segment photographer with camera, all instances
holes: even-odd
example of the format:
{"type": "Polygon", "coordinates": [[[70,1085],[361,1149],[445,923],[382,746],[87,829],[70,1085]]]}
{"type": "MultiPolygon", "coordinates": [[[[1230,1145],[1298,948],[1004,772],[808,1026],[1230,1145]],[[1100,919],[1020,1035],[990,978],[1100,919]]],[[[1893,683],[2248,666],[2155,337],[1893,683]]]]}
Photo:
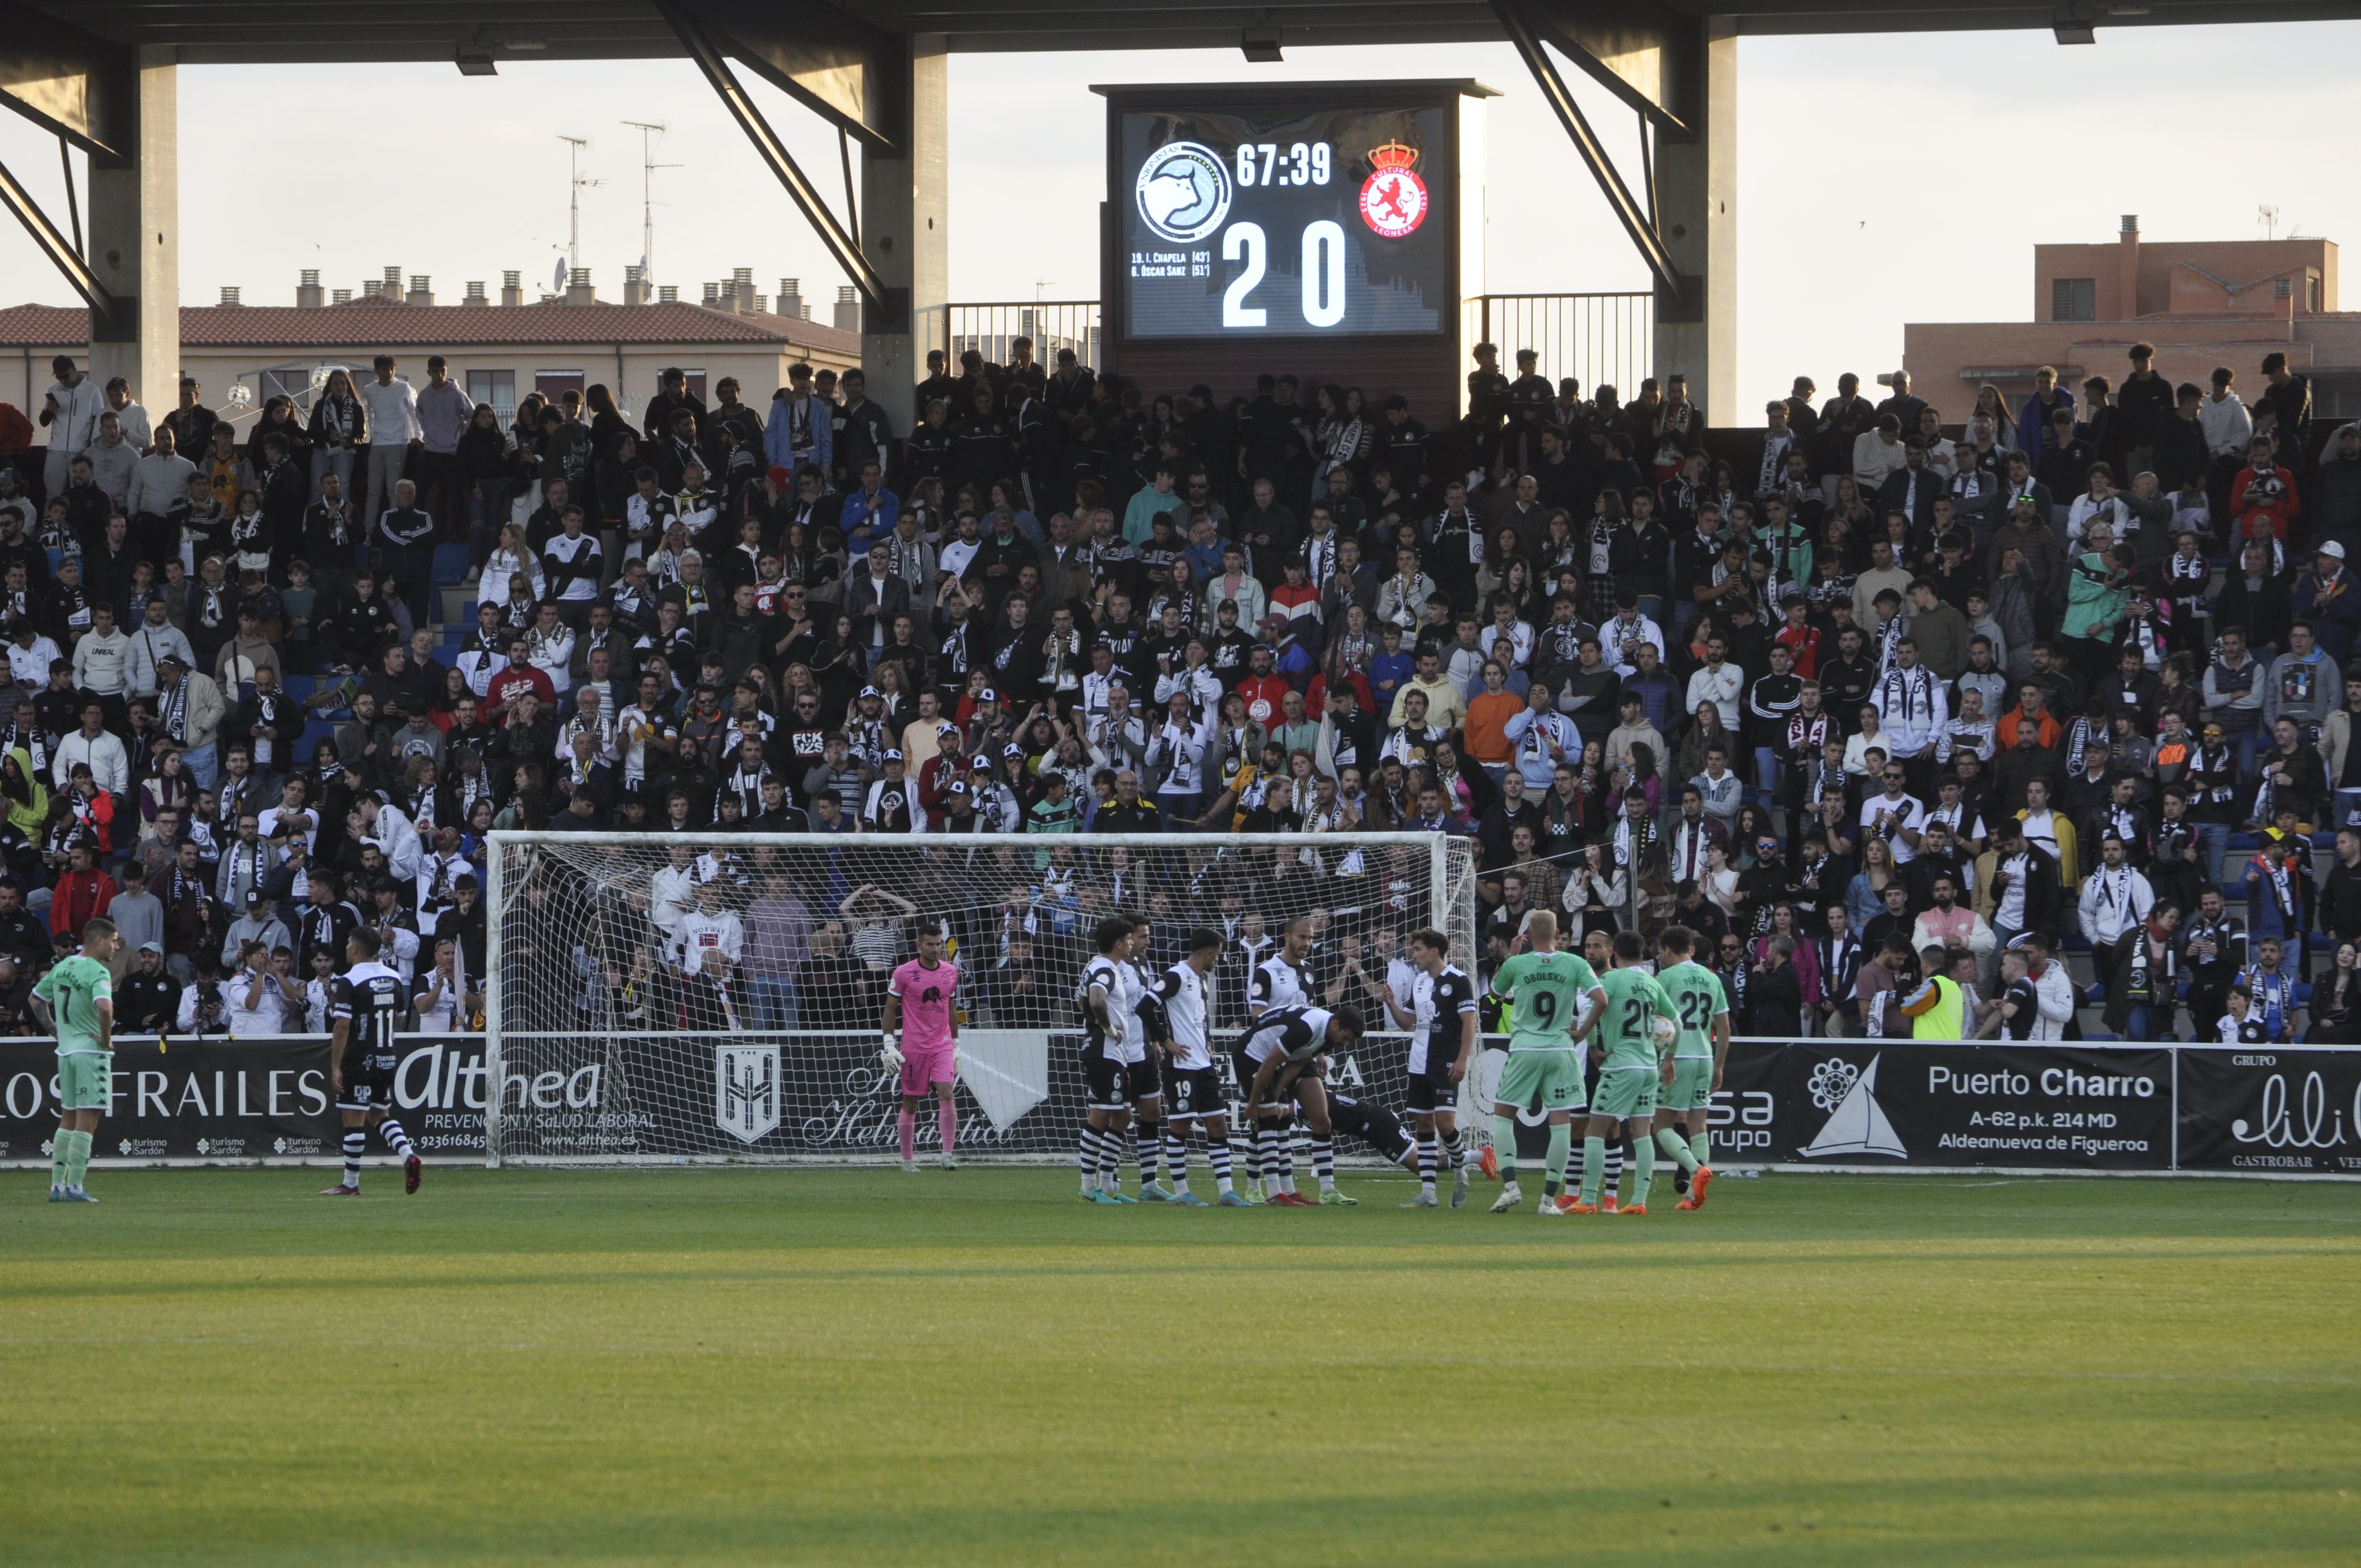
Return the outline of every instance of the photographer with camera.
{"type": "Polygon", "coordinates": [[[229,1034],[229,999],[220,981],[220,964],[213,953],[201,951],[193,959],[195,981],[181,992],[174,1025],[175,1033],[191,1036],[223,1035],[229,1034]]]}

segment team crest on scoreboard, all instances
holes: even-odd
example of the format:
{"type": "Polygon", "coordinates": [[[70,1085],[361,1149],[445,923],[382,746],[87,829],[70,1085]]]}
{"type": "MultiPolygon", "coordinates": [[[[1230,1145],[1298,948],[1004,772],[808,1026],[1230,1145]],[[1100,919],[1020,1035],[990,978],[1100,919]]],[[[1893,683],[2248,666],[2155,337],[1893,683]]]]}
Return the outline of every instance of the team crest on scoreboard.
{"type": "Polygon", "coordinates": [[[716,1118],[718,1127],[751,1146],[779,1127],[782,1109],[781,1058],[778,1045],[722,1046],[717,1049],[716,1118]]]}
{"type": "Polygon", "coordinates": [[[1229,211],[1234,192],[1228,165],[1223,158],[1200,143],[1173,142],[1153,151],[1142,163],[1136,184],[1136,203],[1141,218],[1154,233],[1171,243],[1194,244],[1217,231],[1229,211]]]}
{"type": "Polygon", "coordinates": [[[1382,237],[1398,239],[1408,236],[1422,225],[1431,206],[1428,190],[1414,168],[1421,153],[1396,140],[1372,149],[1367,156],[1374,168],[1359,192],[1359,212],[1368,227],[1382,237]]]}

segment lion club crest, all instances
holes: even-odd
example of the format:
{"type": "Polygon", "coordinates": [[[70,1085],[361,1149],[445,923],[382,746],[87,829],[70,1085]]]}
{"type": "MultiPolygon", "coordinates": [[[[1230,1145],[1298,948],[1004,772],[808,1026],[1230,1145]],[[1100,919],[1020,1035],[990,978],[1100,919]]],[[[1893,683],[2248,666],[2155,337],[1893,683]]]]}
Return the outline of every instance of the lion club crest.
{"type": "Polygon", "coordinates": [[[1416,231],[1427,214],[1430,203],[1429,192],[1413,167],[1420,156],[1419,150],[1391,140],[1367,154],[1374,170],[1362,187],[1359,198],[1359,212],[1369,228],[1384,238],[1402,238],[1416,231]]]}

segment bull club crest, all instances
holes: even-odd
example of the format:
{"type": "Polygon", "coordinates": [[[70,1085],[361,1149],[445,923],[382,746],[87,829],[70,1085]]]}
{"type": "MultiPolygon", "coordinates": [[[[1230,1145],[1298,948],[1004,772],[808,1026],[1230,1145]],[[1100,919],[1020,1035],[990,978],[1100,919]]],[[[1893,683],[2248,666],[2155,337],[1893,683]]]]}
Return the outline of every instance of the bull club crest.
{"type": "Polygon", "coordinates": [[[722,1046],[717,1050],[716,1121],[719,1129],[752,1146],[780,1126],[782,1092],[780,1048],[774,1045],[722,1046]]]}
{"type": "Polygon", "coordinates": [[[1368,152],[1373,170],[1359,192],[1359,212],[1369,228],[1382,237],[1397,239],[1408,236],[1422,224],[1431,204],[1428,190],[1413,168],[1421,156],[1418,150],[1394,140],[1368,152]]]}

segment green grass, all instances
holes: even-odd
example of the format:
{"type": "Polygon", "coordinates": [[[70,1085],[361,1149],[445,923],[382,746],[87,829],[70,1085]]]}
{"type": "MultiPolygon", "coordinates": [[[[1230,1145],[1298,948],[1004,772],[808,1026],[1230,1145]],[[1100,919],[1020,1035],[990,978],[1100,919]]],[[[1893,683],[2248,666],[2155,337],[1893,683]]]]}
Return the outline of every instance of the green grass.
{"type": "Polygon", "coordinates": [[[1030,1565],[1720,1564],[2352,1563],[2361,1546],[2361,1190],[2231,1182],[1792,1178],[1726,1182],[1704,1213],[1572,1221],[1395,1211],[1407,1183],[1348,1179],[1361,1210],[1234,1212],[1085,1208],[1051,1170],[535,1172],[436,1169],[416,1200],[379,1170],[357,1204],[315,1200],[322,1171],[97,1173],[98,1208],[49,1207],[37,1172],[10,1174],[0,1200],[0,1562],[44,1564],[628,1563],[1030,1565]]]}

